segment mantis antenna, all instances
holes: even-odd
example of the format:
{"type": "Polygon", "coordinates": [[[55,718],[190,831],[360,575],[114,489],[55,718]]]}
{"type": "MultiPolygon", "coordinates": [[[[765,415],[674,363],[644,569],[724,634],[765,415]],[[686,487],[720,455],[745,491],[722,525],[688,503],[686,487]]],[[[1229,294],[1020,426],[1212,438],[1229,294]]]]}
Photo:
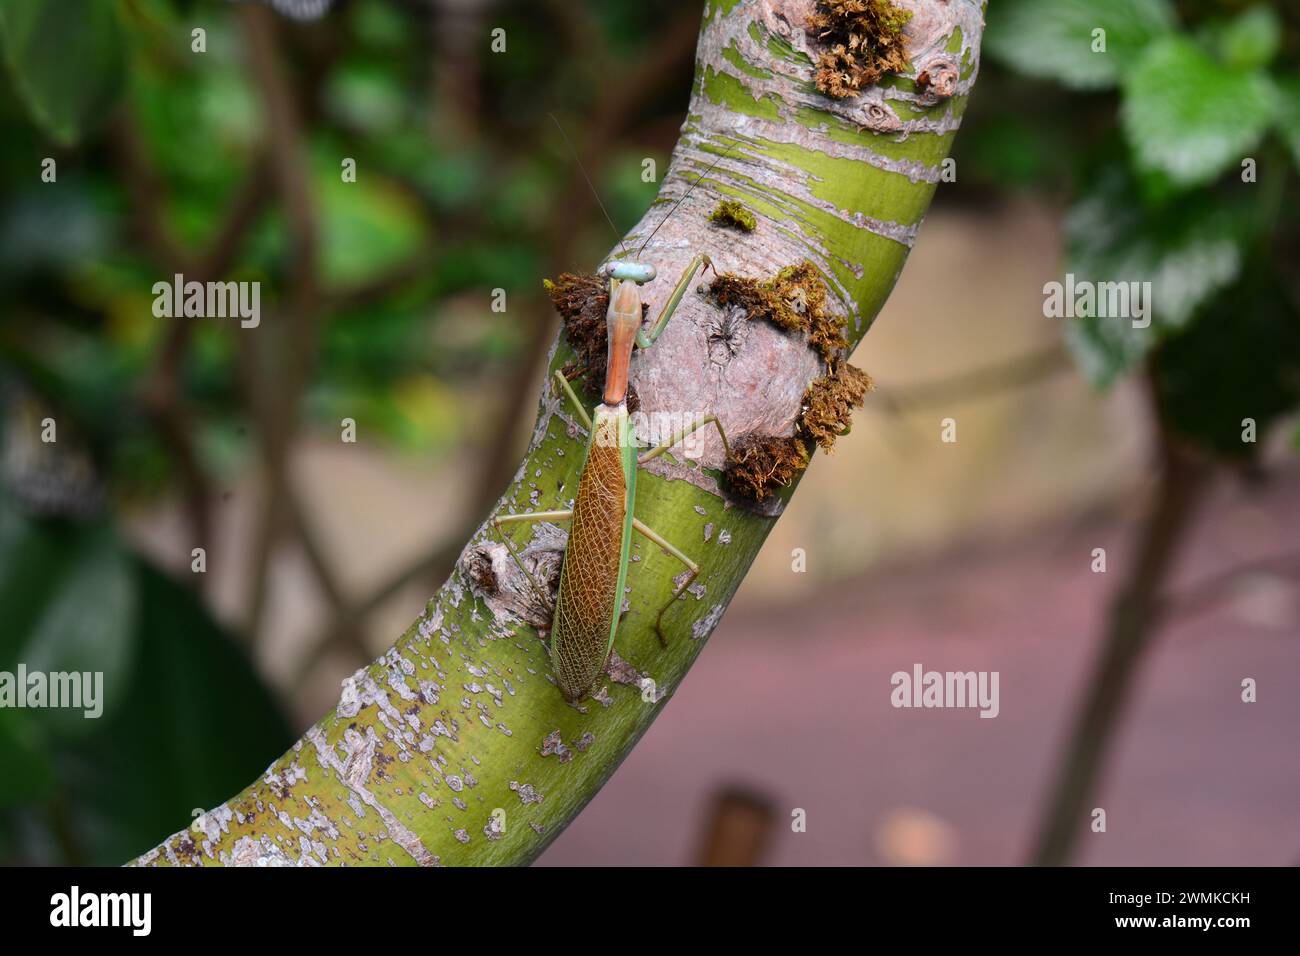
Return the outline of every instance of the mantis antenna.
{"type": "Polygon", "coordinates": [[[737,144],[733,143],[704,171],[673,206],[667,215],[656,226],[638,250],[637,255],[638,260],[641,255],[660,228],[669,220],[679,207],[701,181],[708,176],[719,163],[730,154],[737,144]]]}
{"type": "Polygon", "coordinates": [[[577,152],[556,116],[552,113],[548,113],[559,131],[592,193],[595,200],[606,220],[609,224],[625,254],[627,249],[623,242],[622,235],[614,223],[602,201],[577,152]]]}

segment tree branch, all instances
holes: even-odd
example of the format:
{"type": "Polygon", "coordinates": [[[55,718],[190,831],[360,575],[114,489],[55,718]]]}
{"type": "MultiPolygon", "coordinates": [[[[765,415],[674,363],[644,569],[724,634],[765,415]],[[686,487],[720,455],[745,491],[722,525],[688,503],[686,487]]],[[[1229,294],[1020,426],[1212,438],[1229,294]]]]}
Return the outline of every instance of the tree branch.
{"type": "MultiPolygon", "coordinates": [[[[286,515],[334,615],[350,619],[349,603],[315,535],[308,516],[295,492],[289,469],[291,447],[297,427],[298,404],[312,366],[317,327],[322,310],[318,261],[318,224],[302,116],[280,54],[275,17],[265,8],[248,4],[239,10],[250,70],[262,102],[270,151],[269,162],[272,179],[285,207],[290,241],[290,281],[285,328],[274,322],[271,340],[258,349],[259,339],[242,330],[236,330],[245,388],[252,408],[256,410],[265,474],[265,496],[253,553],[248,624],[249,640],[256,640],[267,596],[266,581],[271,557],[286,515]],[[275,359],[273,376],[264,361],[270,351],[275,359]]],[[[368,652],[360,625],[355,623],[344,631],[344,638],[364,657],[368,652]]]]}
{"type": "MultiPolygon", "coordinates": [[[[165,183],[151,156],[129,109],[124,104],[114,118],[111,134],[114,157],[130,198],[133,228],[160,267],[201,283],[221,277],[233,265],[248,232],[260,214],[269,195],[263,158],[257,158],[228,206],[229,211],[204,250],[193,253],[176,240],[167,226],[165,183]]],[[[182,364],[189,345],[193,323],[180,314],[170,317],[153,369],[140,391],[141,405],[175,458],[185,495],[191,545],[201,545],[209,551],[208,567],[211,572],[218,558],[214,551],[211,519],[212,487],[195,447],[193,418],[181,389],[182,364]]]]}
{"type": "MultiPolygon", "coordinates": [[[[472,538],[451,577],[390,651],[346,681],[338,705],[248,788],[201,819],[202,837],[183,830],[137,861],[143,864],[519,864],[534,859],[608,779],[681,682],[730,602],[788,495],[760,514],[723,497],[718,469],[725,463],[720,444],[710,440],[696,463],[659,456],[638,477],[636,515],[700,562],[699,579],[666,614],[667,648],[655,636],[655,611],[671,597],[680,566],[657,548],[634,541],[628,613],[622,619],[606,683],[578,706],[567,705],[554,684],[529,586],[485,524],[472,538]]],[[[633,251],[658,228],[644,255],[661,276],[643,292],[655,316],[695,252],[709,253],[719,270],[768,279],[783,267],[811,261],[827,281],[831,309],[844,318],[851,349],[864,334],[894,285],[932,195],[977,70],[983,4],[978,0],[899,0],[915,14],[907,29],[912,62],[904,75],[842,100],[825,97],[812,86],[817,51],[805,30],[813,0],[742,0],[709,4],[697,49],[695,85],[687,118],[658,199],[626,240],[633,251]],[[740,200],[757,216],[757,229],[744,235],[709,222],[709,214],[722,198],[740,200]],[[916,87],[915,77],[945,64],[954,83],[941,89],[916,87]],[[708,174],[665,224],[665,216],[707,170],[708,174]]],[[[819,353],[803,339],[764,321],[735,322],[707,297],[690,292],[656,344],[633,360],[632,380],[646,413],[716,414],[735,438],[792,435],[806,387],[826,370],[819,353]]],[[[576,490],[586,439],[548,383],[527,454],[495,510],[518,512],[567,506],[576,490]]],[[[528,559],[558,547],[562,536],[542,525],[515,534],[528,559]]],[[[562,338],[549,365],[557,369],[575,355],[562,338]]]]}

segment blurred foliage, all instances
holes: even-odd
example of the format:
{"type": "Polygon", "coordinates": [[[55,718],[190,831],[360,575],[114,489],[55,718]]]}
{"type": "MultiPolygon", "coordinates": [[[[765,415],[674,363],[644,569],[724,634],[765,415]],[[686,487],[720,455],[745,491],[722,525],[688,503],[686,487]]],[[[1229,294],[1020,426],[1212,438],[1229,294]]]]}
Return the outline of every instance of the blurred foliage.
{"type": "Polygon", "coordinates": [[[1300,408],[1300,274],[1300,191],[1297,119],[1300,114],[1300,7],[1247,0],[1000,0],[990,5],[981,86],[957,146],[959,168],[975,172],[964,188],[997,185],[1041,193],[1067,205],[1065,270],[1079,282],[1151,282],[1153,313],[1149,328],[1139,328],[1121,318],[1068,319],[1066,338],[1083,375],[1103,387],[1145,363],[1156,383],[1166,421],[1185,437],[1227,460],[1256,455],[1267,429],[1300,408]],[[1259,442],[1243,442],[1243,419],[1255,420],[1259,442]]]}
{"type": "MultiPolygon", "coordinates": [[[[196,479],[215,497],[258,465],[260,424],[240,369],[241,339],[283,326],[294,273],[292,233],[267,157],[266,93],[249,63],[247,10],[216,0],[97,0],[72,18],[59,0],[6,0],[0,7],[0,129],[0,610],[0,669],[103,671],[107,709],[97,721],[73,711],[0,709],[0,861],[121,863],[249,781],[292,740],[278,706],[250,663],[246,639],[219,627],[189,581],[174,580],[134,553],[120,523],[136,506],[176,499],[189,509],[196,479]],[[261,281],[261,326],[256,334],[229,320],[166,320],[153,316],[153,283],[200,271],[240,203],[263,191],[220,279],[261,281]],[[40,440],[46,418],[57,422],[57,443],[40,440]]],[[[500,388],[553,320],[541,280],[564,269],[593,264],[609,244],[609,231],[547,113],[558,114],[621,230],[645,212],[659,185],[640,178],[644,156],[664,171],[690,87],[690,43],[663,60],[664,28],[690,40],[701,13],[695,0],[611,3],[337,0],[333,4],[276,0],[281,12],[328,14],[276,20],[275,49],[303,122],[305,169],[316,226],[317,340],[293,344],[311,354],[311,374],[298,409],[299,429],[337,437],[340,418],[354,417],[366,439],[424,458],[482,454],[499,440],[500,388]],[[609,82],[647,63],[644,90],[609,82]],[[490,51],[490,29],[506,29],[508,54],[490,51]],[[490,310],[494,289],[506,290],[508,311],[490,310]],[[355,182],[343,178],[345,160],[355,160],[355,182]]],[[[189,568],[189,544],[170,566],[189,568]]],[[[276,357],[267,353],[261,365],[276,377],[276,357]]]]}

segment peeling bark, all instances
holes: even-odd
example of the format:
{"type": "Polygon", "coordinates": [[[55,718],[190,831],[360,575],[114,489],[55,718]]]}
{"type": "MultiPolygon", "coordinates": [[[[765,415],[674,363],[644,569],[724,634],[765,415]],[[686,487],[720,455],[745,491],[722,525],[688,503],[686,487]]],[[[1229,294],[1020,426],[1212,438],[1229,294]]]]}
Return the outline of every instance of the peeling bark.
{"type": "MultiPolygon", "coordinates": [[[[650,463],[638,481],[637,516],[697,559],[702,574],[664,617],[670,645],[662,650],[654,633],[655,614],[672,593],[682,566],[640,538],[634,541],[624,616],[605,682],[590,699],[569,706],[555,686],[543,639],[550,608],[484,524],[467,546],[452,576],[388,653],[344,682],[339,704],[248,788],[137,860],[140,865],[517,864],[533,860],[607,780],[680,683],[729,603],[792,488],[773,498],[767,514],[736,506],[720,489],[721,444],[709,429],[698,461],[666,454],[650,463]]],[[[657,229],[641,258],[656,265],[659,279],[642,290],[653,317],[696,252],[710,254],[719,271],[762,279],[809,259],[828,281],[829,307],[846,320],[850,350],[864,335],[899,275],[936,184],[978,69],[983,0],[897,0],[914,14],[905,29],[911,66],[857,96],[832,100],[813,87],[815,44],[805,31],[813,0],[710,0],[704,15],[691,105],[660,196],[624,243],[633,252],[657,229]],[[755,229],[744,233],[709,222],[710,211],[731,199],[755,215],[755,229]],[[716,166],[664,224],[668,211],[716,160],[716,166]]],[[[805,391],[827,368],[808,341],[765,322],[737,323],[698,289],[691,291],[655,347],[633,359],[632,380],[646,413],[718,415],[732,440],[793,436],[805,391]]],[[[495,513],[562,509],[571,507],[586,436],[548,379],[529,451],[495,513]]],[[[541,524],[510,531],[535,578],[550,587],[565,539],[565,529],[541,524]]],[[[574,357],[563,338],[551,349],[552,370],[574,357]]]]}

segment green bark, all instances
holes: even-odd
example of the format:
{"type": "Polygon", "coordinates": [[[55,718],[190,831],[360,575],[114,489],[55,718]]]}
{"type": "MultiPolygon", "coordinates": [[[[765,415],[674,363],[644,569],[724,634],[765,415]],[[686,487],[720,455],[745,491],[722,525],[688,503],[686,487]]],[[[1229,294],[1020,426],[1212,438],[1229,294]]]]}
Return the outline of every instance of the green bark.
{"type": "MultiPolygon", "coordinates": [[[[662,650],[654,633],[655,615],[680,580],[681,565],[639,537],[633,542],[628,597],[607,684],[579,707],[567,705],[552,680],[546,649],[531,621],[544,624],[547,614],[485,526],[470,542],[456,571],[393,648],[346,683],[339,704],[248,788],[136,861],[147,864],[518,864],[532,861],[597,792],[671,697],[719,620],[780,512],[781,499],[759,513],[724,500],[718,489],[721,453],[714,443],[697,463],[663,456],[642,470],[636,515],[700,562],[702,574],[664,618],[670,646],[662,650]]],[[[712,0],[705,12],[690,110],[659,198],[625,242],[634,251],[693,182],[720,156],[724,157],[658,233],[643,257],[658,266],[660,279],[645,289],[653,316],[694,251],[707,251],[721,269],[762,278],[808,258],[826,275],[833,306],[845,317],[852,349],[892,290],[938,180],[978,67],[982,0],[899,0],[915,13],[908,27],[910,69],[851,99],[833,101],[813,87],[815,49],[802,28],[813,5],[807,0],[712,0]],[[737,200],[757,216],[756,230],[744,234],[708,222],[720,200],[737,200]],[[952,83],[917,86],[916,77],[948,70],[952,83]]],[[[705,297],[689,295],[658,344],[634,358],[633,382],[646,410],[716,412],[732,437],[792,434],[804,388],[824,370],[817,352],[760,322],[740,330],[705,297]]],[[[548,382],[529,451],[495,513],[568,508],[576,487],[585,436],[548,382]]],[[[558,559],[562,530],[522,526],[509,531],[542,573],[558,559]]],[[[562,339],[551,357],[551,369],[561,367],[573,354],[562,339]]]]}

